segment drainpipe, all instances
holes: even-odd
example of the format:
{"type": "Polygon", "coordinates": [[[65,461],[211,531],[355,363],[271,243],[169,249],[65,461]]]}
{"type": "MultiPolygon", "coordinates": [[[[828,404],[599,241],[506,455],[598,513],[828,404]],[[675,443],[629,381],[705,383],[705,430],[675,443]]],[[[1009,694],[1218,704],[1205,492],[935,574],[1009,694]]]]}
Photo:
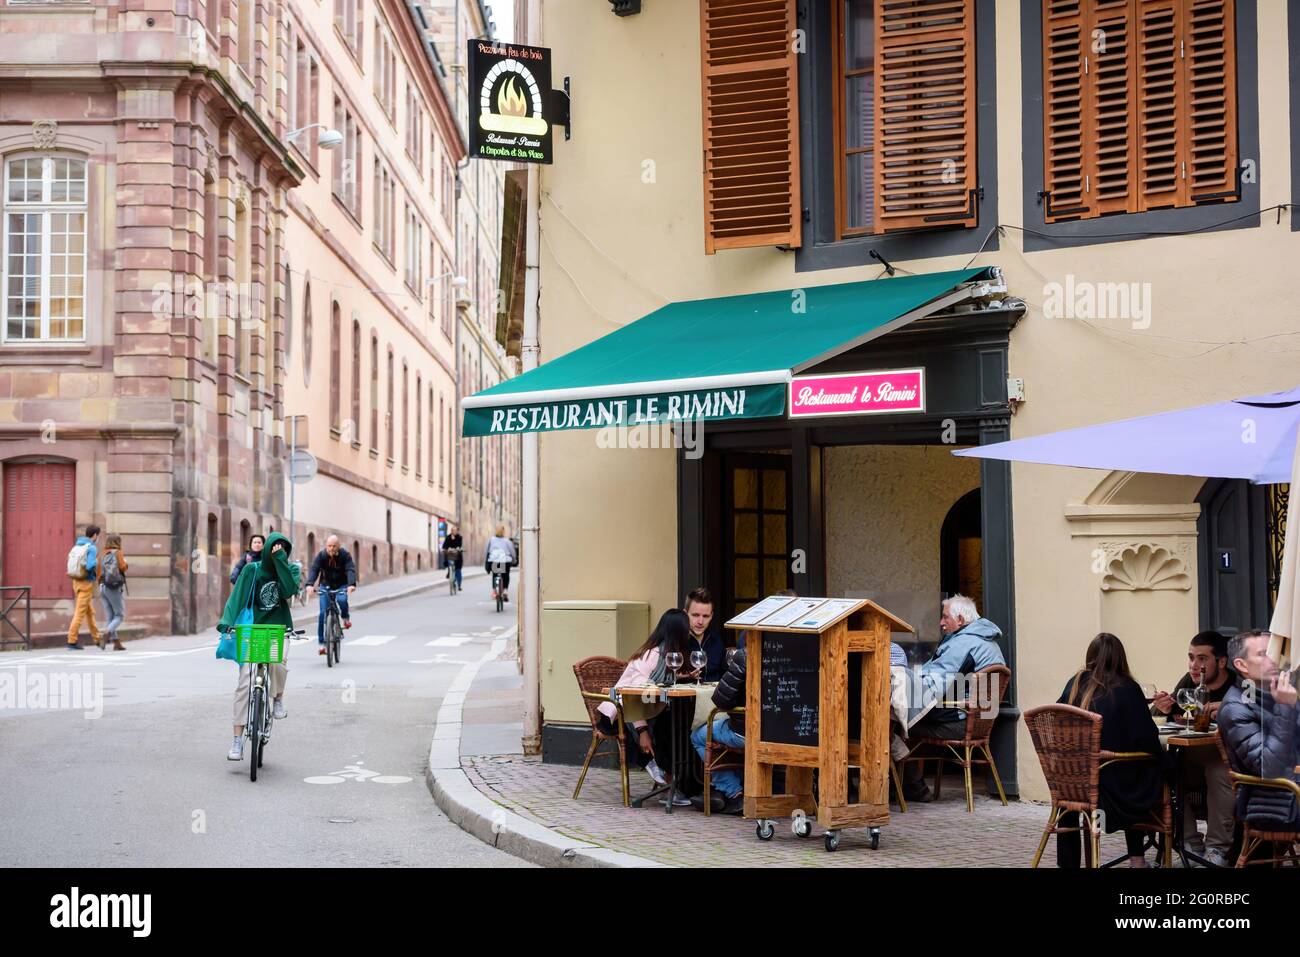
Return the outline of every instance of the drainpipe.
{"type": "MultiPolygon", "coordinates": [[[[540,675],[540,628],[539,477],[538,434],[526,431],[521,437],[522,473],[521,587],[523,684],[524,699],[522,748],[525,755],[535,755],[541,752],[540,675]]],[[[539,336],[539,166],[530,163],[527,170],[524,323],[521,347],[522,369],[524,374],[538,366],[539,336]]],[[[527,0],[527,44],[537,46],[540,39],[540,0],[527,0]]]]}

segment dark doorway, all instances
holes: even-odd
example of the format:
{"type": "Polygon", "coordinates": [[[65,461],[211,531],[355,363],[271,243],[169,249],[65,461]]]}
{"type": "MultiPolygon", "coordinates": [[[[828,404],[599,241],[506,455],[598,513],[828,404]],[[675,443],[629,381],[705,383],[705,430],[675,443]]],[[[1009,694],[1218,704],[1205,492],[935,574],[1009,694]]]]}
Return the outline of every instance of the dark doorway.
{"type": "Polygon", "coordinates": [[[984,611],[982,544],[982,506],[980,489],[974,489],[958,500],[949,511],[942,525],[940,535],[940,588],[944,595],[962,594],[973,599],[980,610],[984,611]]]}
{"type": "Polygon", "coordinates": [[[66,573],[66,559],[78,533],[74,527],[75,509],[75,464],[70,462],[26,462],[4,464],[5,484],[3,508],[3,583],[7,586],[30,586],[33,599],[63,599],[72,596],[71,582],[66,573]]]}
{"type": "Polygon", "coordinates": [[[723,499],[725,503],[723,529],[722,619],[726,620],[765,597],[791,587],[790,457],[784,455],[739,454],[725,456],[723,472],[723,499]]]}
{"type": "Polygon", "coordinates": [[[1207,481],[1196,501],[1202,506],[1198,524],[1199,603],[1201,629],[1216,630],[1230,636],[1241,631],[1268,627],[1275,595],[1285,520],[1287,486],[1254,486],[1244,480],[1215,479],[1207,481]]]}

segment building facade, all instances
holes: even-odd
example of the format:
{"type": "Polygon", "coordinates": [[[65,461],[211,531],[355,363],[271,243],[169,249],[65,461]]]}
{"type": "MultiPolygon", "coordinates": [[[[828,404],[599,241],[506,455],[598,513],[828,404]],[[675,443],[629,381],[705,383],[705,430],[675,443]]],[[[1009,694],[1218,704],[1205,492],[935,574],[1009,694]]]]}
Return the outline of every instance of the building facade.
{"type": "MultiPolygon", "coordinates": [[[[718,595],[721,618],[787,585],[804,594],[870,596],[913,623],[922,642],[937,642],[940,598],[964,591],[1001,626],[1014,682],[994,739],[1004,783],[1028,798],[1047,795],[1019,710],[1055,701],[1099,630],[1120,635],[1138,680],[1170,687],[1184,671],[1187,640],[1200,629],[1267,626],[1282,496],[1237,482],[975,462],[950,455],[955,448],[1294,387],[1298,328],[1285,305],[1295,238],[1292,214],[1300,5],[1246,0],[974,0],[700,3],[644,3],[629,15],[543,3],[539,41],[583,95],[572,142],[556,141],[554,164],[540,169],[540,345],[544,364],[670,303],[781,290],[792,299],[816,286],[989,266],[1001,294],[913,323],[841,355],[835,372],[923,368],[930,393],[923,411],[869,417],[706,423],[701,450],[608,447],[594,430],[540,434],[541,602],[608,599],[649,602],[652,622],[701,583],[718,595]]],[[[548,759],[569,760],[574,726],[547,721],[542,740],[548,759]]],[[[549,637],[544,614],[540,638],[544,685],[549,637]]]]}
{"type": "MultiPolygon", "coordinates": [[[[440,60],[428,9],[397,3],[332,0],[316,3],[217,0],[189,5],[151,0],[129,11],[104,3],[12,3],[0,8],[0,155],[4,178],[4,311],[0,347],[0,483],[4,489],[0,573],[6,599],[30,594],[37,643],[62,640],[73,607],[64,559],[80,527],[92,522],[121,537],[131,567],[128,633],[189,633],[212,626],[230,590],[228,573],[253,532],[290,531],[304,561],[335,531],[356,555],[363,582],[428,569],[436,562],[440,527],[455,519],[462,450],[455,414],[460,316],[453,277],[467,268],[494,269],[491,250],[465,261],[458,243],[457,169],[464,164],[464,120],[457,121],[454,60],[440,60]],[[288,483],[290,442],[314,454],[319,469],[308,483],[288,483]],[[337,130],[340,142],[317,142],[323,130],[337,130]]],[[[483,11],[468,4],[462,15],[484,30],[483,11]]],[[[472,228],[490,245],[491,227],[476,220],[472,228]]]]}

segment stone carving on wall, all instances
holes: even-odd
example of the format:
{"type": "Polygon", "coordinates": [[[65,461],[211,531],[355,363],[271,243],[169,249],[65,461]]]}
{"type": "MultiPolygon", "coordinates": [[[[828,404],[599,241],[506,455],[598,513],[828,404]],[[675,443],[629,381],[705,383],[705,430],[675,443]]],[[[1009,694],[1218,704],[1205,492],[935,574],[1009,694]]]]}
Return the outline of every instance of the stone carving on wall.
{"type": "Polygon", "coordinates": [[[1105,569],[1100,587],[1104,591],[1191,590],[1192,580],[1188,570],[1191,565],[1191,542],[1156,544],[1132,541],[1128,542],[1112,542],[1099,543],[1105,554],[1105,569]]]}
{"type": "Polygon", "coordinates": [[[33,121],[32,128],[33,142],[36,149],[46,150],[55,148],[58,134],[58,125],[56,120],[45,119],[33,121]]]}

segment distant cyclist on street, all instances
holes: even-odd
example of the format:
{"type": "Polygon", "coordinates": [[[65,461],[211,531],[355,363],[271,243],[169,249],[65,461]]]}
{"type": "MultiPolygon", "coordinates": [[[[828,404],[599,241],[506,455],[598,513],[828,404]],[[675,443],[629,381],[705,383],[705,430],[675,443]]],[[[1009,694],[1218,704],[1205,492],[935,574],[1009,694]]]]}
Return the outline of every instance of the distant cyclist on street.
{"type": "Polygon", "coordinates": [[[463,540],[460,534],[458,526],[452,524],[442,546],[450,575],[454,576],[456,591],[460,591],[462,587],[462,573],[464,560],[463,547],[463,540]]]}
{"type": "MultiPolygon", "coordinates": [[[[335,596],[345,630],[352,627],[347,597],[355,591],[357,579],[356,565],[351,555],[342,547],[336,535],[330,535],[326,541],[324,549],[315,556],[310,567],[306,582],[308,596],[315,593],[318,580],[321,586],[330,590],[347,588],[335,596]]],[[[326,655],[324,625],[327,614],[329,596],[322,590],[319,605],[318,628],[319,655],[326,655]]]]}
{"type": "MultiPolygon", "coordinates": [[[[236,620],[245,607],[252,607],[254,624],[273,624],[293,628],[290,601],[299,590],[300,580],[297,565],[289,560],[292,545],[285,535],[273,533],[267,537],[261,559],[245,565],[226,604],[218,629],[224,633],[234,628],[236,620]]],[[[234,739],[227,757],[233,761],[242,760],[244,723],[248,710],[254,664],[241,664],[233,703],[234,739]]],[[[287,674],[287,664],[270,665],[271,689],[275,720],[287,717],[283,697],[287,674]]]]}
{"type": "MultiPolygon", "coordinates": [[[[508,602],[510,567],[517,562],[517,553],[513,541],[505,536],[505,525],[497,525],[495,536],[489,541],[486,552],[485,569],[489,576],[498,570],[495,566],[499,566],[500,586],[503,600],[508,602]]],[[[493,591],[492,597],[496,599],[496,592],[493,591]]]]}

